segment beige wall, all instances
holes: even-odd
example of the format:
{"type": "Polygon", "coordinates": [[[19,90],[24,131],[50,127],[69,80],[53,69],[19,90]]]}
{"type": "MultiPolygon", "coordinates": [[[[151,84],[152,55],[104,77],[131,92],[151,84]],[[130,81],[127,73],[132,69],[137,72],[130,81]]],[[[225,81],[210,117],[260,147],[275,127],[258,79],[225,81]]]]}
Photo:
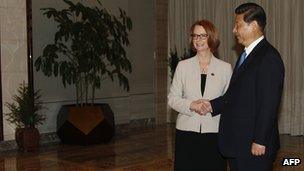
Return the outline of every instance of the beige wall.
{"type": "MultiPolygon", "coordinates": [[[[26,30],[26,5],[25,0],[0,0],[0,21],[1,29],[0,27],[1,35],[1,67],[2,87],[3,103],[7,102],[11,102],[12,95],[16,94],[19,84],[23,82],[23,81],[27,82],[27,53],[26,30]]],[[[8,124],[4,117],[3,121],[4,123],[4,140],[9,140],[14,138],[14,129],[12,125],[8,124]]],[[[6,107],[4,107],[2,112],[7,113],[8,111],[6,107]]]]}
{"type": "MultiPolygon", "coordinates": [[[[118,6],[126,11],[133,21],[133,29],[130,35],[130,41],[131,45],[127,51],[128,58],[130,59],[133,67],[133,73],[129,75],[130,88],[130,92],[123,91],[117,82],[112,82],[108,80],[102,83],[102,89],[96,92],[97,102],[102,102],[109,103],[115,115],[116,124],[128,123],[131,119],[154,118],[154,81],[153,77],[154,71],[154,18],[154,0],[147,0],[143,1],[139,0],[103,0],[103,5],[111,12],[118,15],[118,6]]],[[[56,129],[56,117],[61,105],[73,103],[75,98],[75,90],[73,86],[68,86],[65,88],[62,86],[60,78],[47,78],[40,72],[34,72],[35,89],[41,89],[43,94],[43,100],[49,110],[41,111],[47,115],[47,122],[40,129],[41,132],[54,132],[56,129]]],[[[60,0],[33,0],[33,42],[34,58],[37,58],[42,52],[43,47],[47,44],[52,42],[54,33],[56,30],[56,25],[50,20],[43,16],[39,9],[43,7],[59,7],[64,4],[60,0]]],[[[85,2],[92,4],[95,0],[84,1],[85,2]]]]}

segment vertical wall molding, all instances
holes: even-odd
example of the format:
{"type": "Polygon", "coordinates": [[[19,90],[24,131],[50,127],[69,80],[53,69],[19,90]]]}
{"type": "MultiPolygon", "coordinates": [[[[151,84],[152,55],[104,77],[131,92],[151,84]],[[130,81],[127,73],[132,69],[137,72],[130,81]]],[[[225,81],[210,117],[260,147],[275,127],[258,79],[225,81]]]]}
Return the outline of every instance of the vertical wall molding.
{"type": "Polygon", "coordinates": [[[32,44],[33,46],[32,37],[32,0],[26,0],[26,17],[27,35],[27,57],[28,75],[28,79],[29,89],[30,87],[33,91],[34,89],[33,70],[33,49],[32,44]]]}
{"type": "Polygon", "coordinates": [[[168,0],[156,0],[156,14],[155,18],[156,22],[155,29],[156,33],[156,37],[155,41],[156,41],[155,57],[155,61],[154,65],[155,69],[155,110],[156,124],[162,124],[167,122],[167,83],[168,67],[167,63],[168,51],[168,0]]]}
{"type": "MultiPolygon", "coordinates": [[[[3,141],[4,140],[3,133],[3,106],[2,101],[3,103],[2,96],[2,74],[1,61],[2,57],[1,59],[1,45],[0,47],[0,141],[3,141]]],[[[1,28],[0,30],[0,46],[1,44],[1,28]]],[[[1,19],[0,21],[0,26],[1,24],[1,19]]]]}

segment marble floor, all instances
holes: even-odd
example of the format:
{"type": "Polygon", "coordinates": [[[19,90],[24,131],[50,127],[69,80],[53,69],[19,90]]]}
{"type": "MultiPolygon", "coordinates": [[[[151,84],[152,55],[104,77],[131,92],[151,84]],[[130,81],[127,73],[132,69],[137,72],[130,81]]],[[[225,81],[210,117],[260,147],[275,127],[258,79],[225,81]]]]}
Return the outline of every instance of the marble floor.
{"type": "MultiPolygon", "coordinates": [[[[136,128],[131,129],[124,134],[116,136],[110,143],[91,146],[75,146],[65,145],[58,143],[50,144],[42,146],[38,152],[32,152],[24,153],[16,151],[1,152],[0,157],[0,171],[30,170],[33,171],[37,170],[46,171],[89,171],[102,170],[145,171],[155,170],[156,171],[167,171],[172,170],[173,163],[174,131],[174,125],[163,125],[149,128],[140,129],[136,128]]],[[[275,163],[275,170],[278,171],[304,171],[304,137],[294,137],[286,135],[281,135],[281,141],[282,147],[275,163]],[[295,158],[295,157],[299,158],[303,161],[299,166],[289,167],[285,167],[281,166],[282,158],[295,158]]]]}

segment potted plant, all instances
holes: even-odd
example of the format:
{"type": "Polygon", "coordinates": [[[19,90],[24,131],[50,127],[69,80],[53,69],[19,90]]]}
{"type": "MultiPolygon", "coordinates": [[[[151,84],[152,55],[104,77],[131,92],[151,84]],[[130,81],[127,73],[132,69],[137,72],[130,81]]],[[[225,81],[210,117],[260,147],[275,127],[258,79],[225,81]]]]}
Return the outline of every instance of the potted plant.
{"type": "MultiPolygon", "coordinates": [[[[127,16],[125,10],[119,9],[120,13],[119,17],[110,14],[107,10],[103,8],[100,1],[96,0],[98,7],[92,7],[86,6],[79,2],[75,4],[69,0],[62,0],[68,6],[61,10],[50,8],[45,8],[41,9],[46,17],[53,20],[58,23],[58,30],[55,34],[54,39],[54,43],[48,45],[43,49],[43,54],[36,59],[35,66],[37,71],[41,71],[47,76],[60,76],[64,87],[68,84],[74,85],[76,89],[76,104],[67,106],[69,109],[62,109],[59,113],[57,121],[57,132],[61,140],[67,143],[78,142],[83,141],[76,137],[95,135],[93,137],[99,134],[90,132],[100,125],[98,124],[105,120],[109,128],[107,133],[114,134],[114,118],[111,110],[107,104],[94,104],[95,94],[95,88],[99,89],[103,80],[109,77],[112,81],[117,77],[119,85],[129,92],[129,84],[128,79],[125,74],[132,72],[131,64],[126,55],[125,47],[129,45],[128,34],[132,27],[131,19],[127,16]],[[69,130],[73,130],[74,134],[60,129],[67,126],[69,130]],[[101,111],[103,116],[98,116],[101,111]],[[72,111],[72,113],[68,114],[65,113],[72,111]],[[70,123],[65,123],[67,119],[70,123]],[[79,129],[81,133],[76,133],[79,129]],[[73,129],[77,126],[77,130],[73,129]],[[89,104],[89,97],[91,100],[89,104]]],[[[81,144],[86,144],[90,143],[87,136],[81,144]]],[[[108,140],[111,138],[104,138],[108,140]]]]}
{"type": "Polygon", "coordinates": [[[36,150],[39,146],[39,132],[37,126],[42,124],[45,120],[45,116],[37,112],[43,107],[39,100],[40,96],[39,91],[34,92],[24,83],[20,85],[18,90],[18,94],[12,97],[13,103],[4,103],[8,108],[10,112],[6,114],[7,121],[16,126],[15,139],[19,148],[26,151],[36,150]]]}

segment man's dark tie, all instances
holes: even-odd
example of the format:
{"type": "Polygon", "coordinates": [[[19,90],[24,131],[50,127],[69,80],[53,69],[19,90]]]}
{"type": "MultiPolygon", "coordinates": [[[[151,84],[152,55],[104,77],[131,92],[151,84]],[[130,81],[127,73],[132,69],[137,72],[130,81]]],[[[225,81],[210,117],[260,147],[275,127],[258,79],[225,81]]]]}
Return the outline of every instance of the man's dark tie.
{"type": "Polygon", "coordinates": [[[244,51],[241,55],[240,59],[238,63],[237,68],[239,68],[242,64],[246,58],[246,54],[247,56],[246,51],[244,51]]]}

